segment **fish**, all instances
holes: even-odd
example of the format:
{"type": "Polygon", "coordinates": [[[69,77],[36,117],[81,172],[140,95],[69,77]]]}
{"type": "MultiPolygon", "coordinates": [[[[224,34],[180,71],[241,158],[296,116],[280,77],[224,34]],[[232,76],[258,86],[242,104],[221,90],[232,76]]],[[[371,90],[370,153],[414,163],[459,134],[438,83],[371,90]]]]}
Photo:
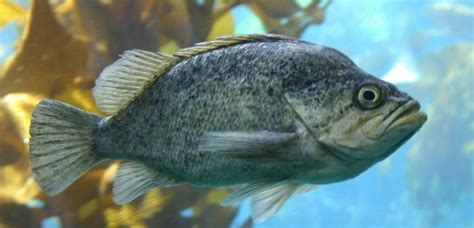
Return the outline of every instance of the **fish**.
{"type": "Polygon", "coordinates": [[[220,203],[225,206],[235,205],[247,198],[252,198],[251,215],[254,223],[263,222],[279,210],[292,195],[312,191],[320,185],[342,181],[356,177],[373,165],[389,156],[418,131],[427,120],[427,115],[420,110],[420,104],[406,93],[399,90],[393,85],[363,71],[348,57],[335,49],[280,35],[270,34],[252,34],[220,37],[170,54],[133,49],[125,51],[118,60],[103,70],[96,81],[93,93],[96,104],[107,116],[88,112],[59,101],[47,99],[40,102],[33,113],[30,127],[29,158],[34,177],[44,193],[56,196],[93,167],[106,160],[122,160],[112,187],[114,203],[125,204],[154,188],[188,184],[198,187],[239,187],[220,203]]]}

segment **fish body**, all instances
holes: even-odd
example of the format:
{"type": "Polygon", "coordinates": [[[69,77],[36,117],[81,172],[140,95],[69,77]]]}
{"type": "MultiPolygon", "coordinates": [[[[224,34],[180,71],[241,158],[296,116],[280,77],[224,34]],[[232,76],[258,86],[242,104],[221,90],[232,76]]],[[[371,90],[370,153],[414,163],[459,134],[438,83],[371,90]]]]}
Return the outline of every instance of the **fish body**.
{"type": "Polygon", "coordinates": [[[119,170],[114,187],[114,200],[118,203],[127,203],[152,188],[188,183],[196,186],[217,187],[241,185],[241,189],[231,194],[222,204],[236,204],[246,197],[253,197],[252,215],[255,222],[261,222],[277,211],[292,194],[313,190],[317,185],[340,181],[355,177],[377,162],[387,157],[419,130],[426,120],[426,115],[420,112],[418,102],[392,85],[368,74],[359,68],[347,57],[337,50],[277,35],[245,35],[227,37],[179,51],[172,55],[135,50],[126,52],[120,60],[105,69],[97,81],[93,92],[98,106],[112,116],[104,117],[82,111],[57,101],[48,100],[41,103],[33,115],[31,130],[30,157],[35,178],[46,193],[53,194],[60,192],[89,169],[105,159],[128,160],[119,170]],[[64,175],[53,177],[52,173],[68,168],[64,175]],[[70,135],[57,138],[58,133],[70,135]]]}
{"type": "MultiPolygon", "coordinates": [[[[304,135],[301,139],[292,140],[292,144],[296,144],[303,140],[308,144],[317,144],[308,135],[301,122],[286,100],[284,94],[294,88],[293,80],[303,80],[310,75],[315,80],[326,75],[317,73],[326,70],[307,66],[323,66],[328,64],[326,59],[311,58],[313,54],[319,52],[321,47],[302,42],[290,40],[282,42],[253,42],[210,51],[189,58],[178,64],[161,77],[139,96],[126,108],[102,124],[98,129],[95,146],[100,156],[117,159],[145,161],[151,168],[171,174],[195,185],[210,186],[223,186],[239,184],[261,179],[272,179],[281,180],[315,168],[314,163],[320,157],[317,150],[306,150],[294,145],[288,145],[285,152],[287,157],[268,162],[260,162],[259,158],[243,159],[212,151],[199,151],[199,144],[205,132],[238,132],[243,134],[262,131],[304,135]],[[305,158],[313,156],[316,160],[308,163],[305,158]],[[300,75],[302,79],[294,79],[300,75]]],[[[313,181],[319,182],[316,175],[313,181]]]]}

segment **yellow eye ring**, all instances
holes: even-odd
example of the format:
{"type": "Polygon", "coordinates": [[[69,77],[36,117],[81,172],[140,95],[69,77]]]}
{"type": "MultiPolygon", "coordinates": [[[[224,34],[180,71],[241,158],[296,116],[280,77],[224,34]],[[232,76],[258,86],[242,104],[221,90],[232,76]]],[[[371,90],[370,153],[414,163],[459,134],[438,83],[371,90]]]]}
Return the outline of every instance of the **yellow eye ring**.
{"type": "Polygon", "coordinates": [[[360,104],[363,108],[370,109],[377,107],[381,103],[382,99],[381,100],[382,97],[381,90],[377,87],[373,85],[367,85],[365,86],[364,86],[359,89],[357,99],[360,104]]]}

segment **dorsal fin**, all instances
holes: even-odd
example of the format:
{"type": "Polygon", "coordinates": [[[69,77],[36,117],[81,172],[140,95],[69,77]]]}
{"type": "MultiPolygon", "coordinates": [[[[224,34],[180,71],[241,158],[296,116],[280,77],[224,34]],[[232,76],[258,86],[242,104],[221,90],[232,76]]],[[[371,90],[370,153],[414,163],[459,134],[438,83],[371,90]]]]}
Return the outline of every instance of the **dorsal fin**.
{"type": "Polygon", "coordinates": [[[155,53],[136,49],[127,51],[116,62],[105,68],[96,81],[96,84],[93,90],[95,100],[98,107],[103,111],[109,114],[114,114],[124,108],[138,96],[147,87],[176,64],[181,61],[192,56],[220,48],[244,43],[255,42],[287,40],[297,40],[292,38],[280,35],[270,34],[253,34],[249,35],[238,35],[219,37],[215,40],[206,42],[198,43],[195,46],[179,50],[175,54],[171,55],[160,53],[155,53]]]}
{"type": "Polygon", "coordinates": [[[160,76],[171,66],[175,64],[179,59],[171,55],[160,53],[155,53],[136,49],[123,52],[119,60],[104,69],[97,80],[93,91],[95,100],[98,107],[103,111],[110,114],[116,113],[131,102],[137,96],[152,82],[160,76]]]}
{"type": "Polygon", "coordinates": [[[195,55],[206,52],[216,49],[243,43],[256,42],[271,41],[288,40],[292,40],[296,41],[296,39],[289,37],[281,35],[273,34],[248,34],[244,35],[235,35],[218,37],[214,40],[205,42],[197,43],[193,46],[188,48],[178,50],[174,55],[174,56],[182,58],[188,58],[195,55]]]}

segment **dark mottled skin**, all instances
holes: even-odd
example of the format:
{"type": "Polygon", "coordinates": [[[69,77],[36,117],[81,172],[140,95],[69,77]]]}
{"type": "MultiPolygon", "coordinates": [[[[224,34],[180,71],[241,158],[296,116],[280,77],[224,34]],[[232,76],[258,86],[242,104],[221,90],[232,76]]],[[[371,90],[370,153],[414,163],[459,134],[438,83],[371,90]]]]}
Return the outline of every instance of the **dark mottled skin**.
{"type": "Polygon", "coordinates": [[[291,179],[297,182],[327,183],[354,177],[377,161],[371,160],[356,161],[349,163],[335,156],[317,141],[318,135],[322,132],[336,119],[349,110],[358,108],[352,99],[339,99],[343,97],[352,97],[355,88],[362,82],[373,81],[386,87],[389,92],[400,93],[388,83],[384,84],[379,80],[363,72],[346,57],[336,50],[298,41],[285,40],[283,41],[253,42],[221,48],[197,55],[180,62],[156,81],[126,108],[100,125],[95,140],[95,151],[102,156],[109,158],[141,161],[156,170],[173,176],[186,182],[203,186],[226,186],[264,179],[276,180],[291,179]],[[288,154],[288,162],[268,162],[255,159],[245,159],[235,158],[221,154],[197,152],[197,146],[204,131],[248,131],[297,132],[300,128],[300,137],[285,149],[288,154]],[[298,100],[304,108],[303,114],[298,117],[295,111],[288,103],[285,94],[298,100]]]}

